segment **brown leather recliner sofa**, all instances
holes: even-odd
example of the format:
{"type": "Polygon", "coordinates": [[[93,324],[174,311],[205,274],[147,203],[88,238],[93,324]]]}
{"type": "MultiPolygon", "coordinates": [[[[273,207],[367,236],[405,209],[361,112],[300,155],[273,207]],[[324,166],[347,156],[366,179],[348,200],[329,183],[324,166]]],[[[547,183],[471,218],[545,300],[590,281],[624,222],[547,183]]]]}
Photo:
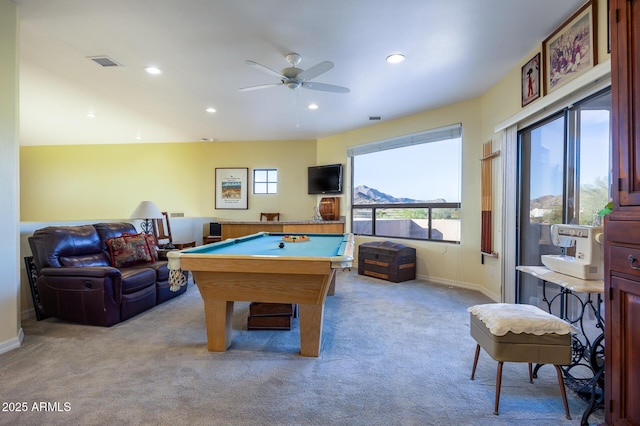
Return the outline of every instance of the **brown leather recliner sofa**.
{"type": "Polygon", "coordinates": [[[151,257],[139,250],[133,256],[123,260],[114,256],[115,242],[130,238],[138,239],[134,225],[125,222],[73,226],[52,226],[36,230],[29,241],[38,275],[36,284],[43,313],[48,316],[89,325],[108,326],[121,322],[185,292],[187,287],[183,286],[177,291],[170,291],[169,274],[166,260],[158,260],[153,246],[149,243],[151,257]]]}

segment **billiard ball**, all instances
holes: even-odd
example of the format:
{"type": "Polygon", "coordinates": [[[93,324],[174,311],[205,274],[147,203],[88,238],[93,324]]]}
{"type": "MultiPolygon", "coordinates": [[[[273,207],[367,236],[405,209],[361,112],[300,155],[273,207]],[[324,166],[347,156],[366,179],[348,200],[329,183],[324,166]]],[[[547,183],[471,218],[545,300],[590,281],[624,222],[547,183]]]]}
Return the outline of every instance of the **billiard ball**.
{"type": "Polygon", "coordinates": [[[282,242],[280,242],[278,246],[280,247],[278,248],[284,248],[285,244],[282,242]]]}

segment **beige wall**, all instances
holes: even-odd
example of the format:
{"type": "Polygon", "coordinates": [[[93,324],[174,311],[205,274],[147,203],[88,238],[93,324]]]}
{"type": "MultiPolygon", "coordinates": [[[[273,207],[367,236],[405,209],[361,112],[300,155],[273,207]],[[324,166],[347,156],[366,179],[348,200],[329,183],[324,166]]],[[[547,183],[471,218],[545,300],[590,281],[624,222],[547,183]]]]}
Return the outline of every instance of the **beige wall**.
{"type": "Polygon", "coordinates": [[[312,218],[316,197],[307,195],[306,186],[307,167],[316,163],[316,141],[259,141],[255,142],[206,142],[157,144],[55,146],[30,146],[21,148],[21,221],[49,222],[82,220],[127,219],[141,200],[153,200],[163,210],[183,213],[188,217],[215,217],[219,219],[258,220],[260,211],[283,211],[282,220],[307,220],[312,218]],[[275,195],[249,195],[249,210],[216,210],[214,192],[215,168],[249,167],[249,183],[253,168],[277,168],[279,172],[279,192],[275,195]]]}
{"type": "Polygon", "coordinates": [[[18,231],[19,221],[18,198],[19,189],[18,172],[18,57],[17,48],[18,44],[17,13],[16,6],[7,0],[0,0],[0,153],[0,201],[0,239],[2,246],[0,261],[0,353],[4,352],[18,346],[22,339],[19,305],[19,246],[18,231]]]}

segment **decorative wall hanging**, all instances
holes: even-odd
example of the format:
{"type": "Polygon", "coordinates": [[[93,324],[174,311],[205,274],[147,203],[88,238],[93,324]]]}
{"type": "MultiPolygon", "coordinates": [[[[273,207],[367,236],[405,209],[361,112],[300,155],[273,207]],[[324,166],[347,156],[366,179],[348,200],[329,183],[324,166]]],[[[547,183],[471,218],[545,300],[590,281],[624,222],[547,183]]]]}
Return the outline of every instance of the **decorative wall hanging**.
{"type": "Polygon", "coordinates": [[[492,214],[493,201],[492,196],[493,183],[492,182],[492,160],[500,154],[500,151],[492,152],[492,140],[483,144],[483,156],[481,159],[481,207],[482,211],[481,224],[481,250],[483,262],[485,255],[493,256],[497,256],[492,247],[492,223],[493,219],[492,214]]]}
{"type": "Polygon", "coordinates": [[[597,64],[597,19],[596,2],[590,0],[566,21],[546,39],[543,41],[542,48],[544,64],[544,94],[547,95],[580,75],[597,64]]]}
{"type": "Polygon", "coordinates": [[[215,181],[215,209],[248,209],[248,168],[216,168],[215,181]]]}
{"type": "Polygon", "coordinates": [[[540,54],[539,52],[523,66],[521,70],[521,90],[522,108],[540,97],[540,54]]]}

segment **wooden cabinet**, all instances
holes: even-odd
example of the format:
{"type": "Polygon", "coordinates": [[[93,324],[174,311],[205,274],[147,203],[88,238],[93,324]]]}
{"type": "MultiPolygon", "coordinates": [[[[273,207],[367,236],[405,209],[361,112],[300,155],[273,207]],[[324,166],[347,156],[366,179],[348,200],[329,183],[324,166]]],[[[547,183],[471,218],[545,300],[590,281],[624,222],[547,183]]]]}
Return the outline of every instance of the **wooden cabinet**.
{"type": "Polygon", "coordinates": [[[343,221],[326,221],[316,222],[312,221],[284,222],[271,221],[267,222],[220,222],[222,227],[222,239],[235,238],[260,232],[308,233],[344,233],[345,225],[343,221]]]}
{"type": "Polygon", "coordinates": [[[635,0],[612,0],[610,4],[611,10],[611,42],[613,118],[613,135],[614,141],[613,148],[614,184],[613,198],[619,213],[625,211],[630,207],[632,212],[636,215],[640,214],[637,210],[640,205],[640,151],[638,143],[640,139],[640,78],[640,2],[635,0]]]}
{"type": "Polygon", "coordinates": [[[613,139],[612,154],[613,178],[612,182],[613,212],[605,219],[605,419],[607,424],[640,424],[640,190],[640,0],[610,0],[610,6],[613,119],[613,139]]]}

